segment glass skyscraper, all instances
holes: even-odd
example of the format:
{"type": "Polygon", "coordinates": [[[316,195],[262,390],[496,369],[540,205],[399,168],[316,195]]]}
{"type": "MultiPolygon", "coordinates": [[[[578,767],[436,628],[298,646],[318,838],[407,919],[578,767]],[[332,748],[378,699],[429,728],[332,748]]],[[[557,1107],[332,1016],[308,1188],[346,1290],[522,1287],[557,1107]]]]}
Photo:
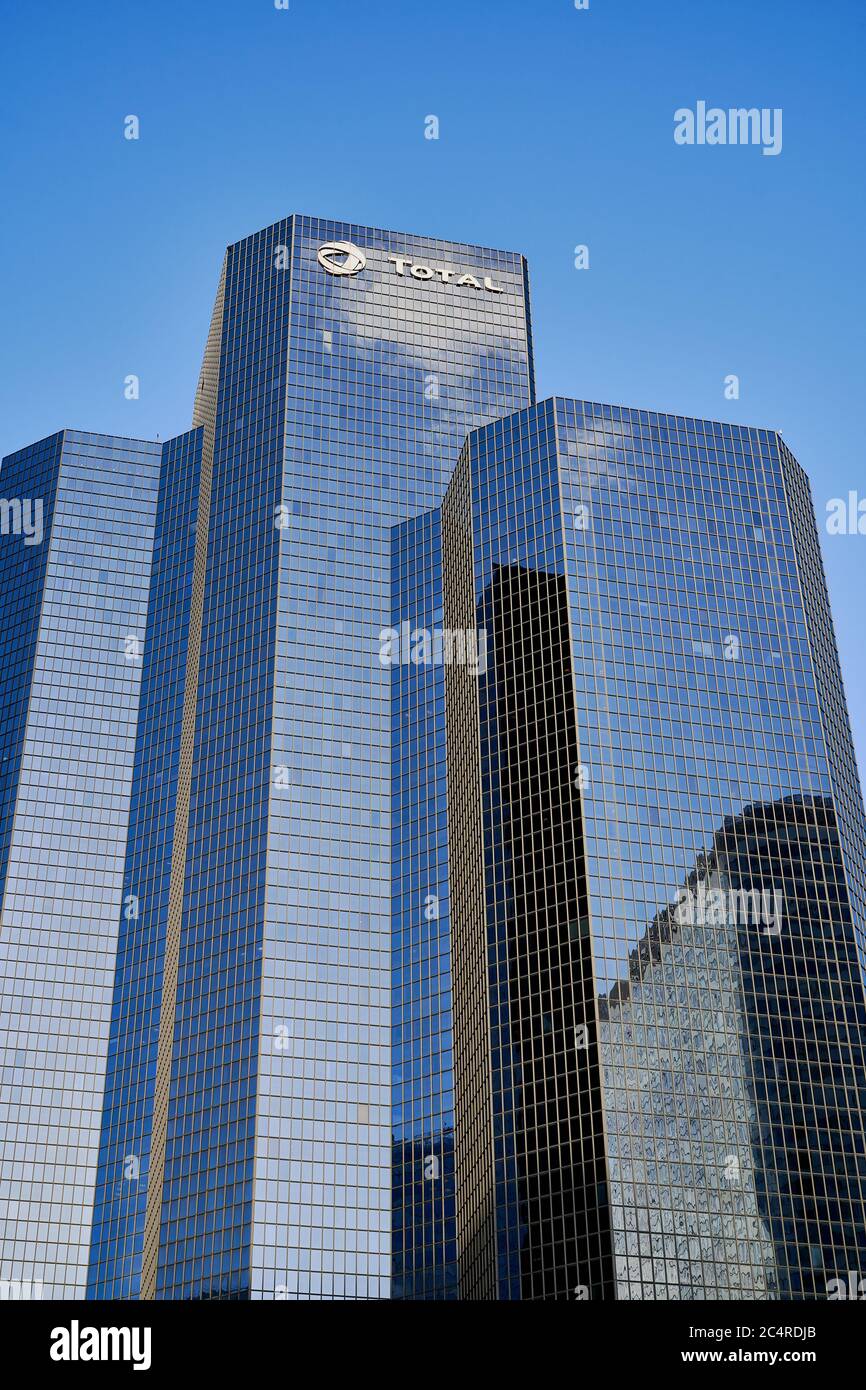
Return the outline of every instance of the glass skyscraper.
{"type": "Polygon", "coordinates": [[[446,704],[456,1110],[457,1224],[463,1297],[518,1299],[796,1299],[826,1297],[829,1281],[860,1268],[866,1251],[866,1017],[863,985],[864,819],[808,483],[776,433],[568,400],[551,400],[472,434],[441,512],[444,626],[484,628],[490,660],[480,677],[456,663],[446,670],[446,704]]]}
{"type": "Polygon", "coordinates": [[[295,215],[227,248],[189,430],[161,445],[65,432],[9,457],[0,470],[0,1051],[0,1284],[97,1299],[799,1299],[817,1297],[864,1259],[866,827],[808,482],[777,433],[560,399],[535,404],[526,262],[519,254],[295,215]]]}
{"type": "Polygon", "coordinates": [[[0,1283],[15,1296],[84,1297],[126,841],[160,458],[160,445],[66,430],[5,458],[0,469],[4,533],[0,537],[0,1099],[0,1283]]]}
{"type": "MultiPolygon", "coordinates": [[[[160,506],[159,569],[152,596],[125,891],[137,914],[121,923],[89,1284],[93,1296],[179,1298],[379,1298],[389,1296],[391,1205],[391,669],[380,659],[381,633],[391,622],[392,527],[440,501],[468,429],[532,401],[526,266],[520,255],[296,216],[229,247],[219,288],[187,455],[168,460],[160,506]]],[[[398,1067],[413,1048],[408,1003],[405,1034],[393,1043],[398,1067]]],[[[410,1108],[395,1123],[410,1144],[416,1132],[410,1108]]]]}
{"type": "Polygon", "coordinates": [[[393,1298],[418,1300],[447,1299],[459,1296],[456,1236],[451,955],[444,663],[433,660],[432,639],[442,628],[441,518],[437,508],[394,527],[392,559],[392,620],[385,651],[392,674],[392,865],[393,889],[392,943],[393,1135],[393,1298]]]}

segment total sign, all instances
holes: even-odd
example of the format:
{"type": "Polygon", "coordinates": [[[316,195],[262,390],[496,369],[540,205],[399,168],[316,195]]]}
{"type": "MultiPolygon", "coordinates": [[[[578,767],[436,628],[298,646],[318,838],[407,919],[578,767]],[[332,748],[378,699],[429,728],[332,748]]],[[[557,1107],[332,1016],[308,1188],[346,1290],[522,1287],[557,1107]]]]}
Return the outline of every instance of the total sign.
{"type": "MultiPolygon", "coordinates": [[[[437,279],[443,283],[501,294],[505,292],[503,287],[495,285],[491,276],[478,276],[442,267],[435,267],[414,261],[412,257],[392,255],[387,258],[393,264],[397,275],[405,278],[407,274],[417,281],[424,282],[437,279]]],[[[364,269],[367,263],[367,254],[349,242],[331,242],[320,247],[317,258],[320,266],[331,274],[339,276],[355,275],[364,269]]]]}

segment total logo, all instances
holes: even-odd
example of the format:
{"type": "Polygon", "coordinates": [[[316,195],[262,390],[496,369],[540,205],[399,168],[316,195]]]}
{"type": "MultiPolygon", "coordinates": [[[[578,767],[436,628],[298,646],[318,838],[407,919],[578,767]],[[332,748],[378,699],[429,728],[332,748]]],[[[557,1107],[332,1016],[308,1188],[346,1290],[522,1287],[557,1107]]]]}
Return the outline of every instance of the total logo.
{"type": "MultiPolygon", "coordinates": [[[[491,276],[480,277],[467,273],[461,274],[456,270],[414,262],[411,257],[392,255],[387,258],[394,266],[396,274],[401,277],[409,276],[419,282],[428,282],[436,279],[443,283],[501,294],[505,292],[504,288],[495,284],[491,276]]],[[[349,242],[331,242],[320,246],[317,257],[319,265],[329,273],[339,276],[349,276],[357,274],[366,267],[367,257],[363,251],[349,242]]]]}
{"type": "Polygon", "coordinates": [[[339,276],[354,275],[365,268],[367,262],[364,252],[349,242],[333,242],[324,244],[318,251],[318,263],[330,273],[339,276]]]}

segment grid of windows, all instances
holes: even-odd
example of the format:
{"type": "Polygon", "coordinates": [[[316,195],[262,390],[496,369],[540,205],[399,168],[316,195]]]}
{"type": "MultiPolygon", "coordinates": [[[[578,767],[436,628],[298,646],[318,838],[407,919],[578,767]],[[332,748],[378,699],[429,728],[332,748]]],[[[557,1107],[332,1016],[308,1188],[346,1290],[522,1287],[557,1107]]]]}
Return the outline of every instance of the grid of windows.
{"type": "MultiPolygon", "coordinates": [[[[483,768],[479,712],[479,681],[466,665],[446,669],[446,764],[449,838],[448,852],[454,1047],[456,1214],[460,1294],[462,1298],[491,1299],[497,1295],[497,1180],[491,1136],[494,1132],[491,1074],[491,1023],[482,810],[483,768]]],[[[465,446],[441,509],[444,618],[453,630],[471,630],[477,622],[474,586],[471,456],[465,446]]],[[[501,1157],[501,1105],[496,1097],[498,1150],[496,1158],[501,1157]]]]}
{"type": "Polygon", "coordinates": [[[163,444],[131,803],[107,1063],[87,1296],[101,1299],[138,1298],[140,1292],[162,994],[166,932],[179,773],[203,432],[199,428],[163,444]]]}
{"type": "MultiPolygon", "coordinates": [[[[593,934],[600,996],[620,985],[618,1001],[600,1021],[618,1294],[622,1297],[821,1297],[838,1267],[856,1268],[863,1255],[863,992],[856,961],[850,894],[842,872],[835,803],[846,791],[831,775],[821,717],[828,680],[816,681],[809,640],[832,629],[827,603],[802,604],[803,540],[811,531],[814,575],[821,573],[809,494],[786,489],[803,475],[772,432],[565,401],[558,408],[564,523],[573,601],[576,700],[587,786],[584,795],[593,934]],[[650,922],[692,874],[712,884],[712,849],[731,823],[741,839],[736,857],[727,849],[721,887],[779,892],[780,921],[744,921],[727,907],[724,928],[699,924],[657,951],[660,959],[635,992],[620,987],[634,969],[635,922],[650,922]],[[833,1078],[839,1064],[850,1079],[843,1088],[833,1078]]],[[[834,651],[825,666],[839,673],[834,651]]]]}
{"type": "Polygon", "coordinates": [[[296,216],[228,248],[191,432],[162,446],[66,431],[4,460],[0,494],[41,500],[41,544],[3,533],[0,542],[0,982],[0,1277],[68,1296],[92,1297],[454,1299],[463,1298],[814,1298],[866,1256],[866,824],[807,479],[776,433],[561,399],[535,406],[525,262],[511,253],[296,216]],[[331,275],[317,254],[330,241],[363,249],[357,273],[331,275]],[[443,661],[438,629],[474,638],[475,660],[443,661]],[[397,632],[399,659],[383,660],[384,631],[397,632]]]}
{"type": "MultiPolygon", "coordinates": [[[[863,1261],[864,997],[858,953],[864,825],[809,494],[798,466],[772,432],[558,400],[480,430],[470,441],[476,618],[491,627],[496,658],[479,691],[490,961],[491,1061],[501,1173],[497,1212],[499,1297],[747,1298],[825,1296],[828,1280],[863,1261]],[[555,1005],[565,957],[558,923],[569,917],[569,889],[597,1000],[583,1021],[555,1005]],[[562,1148],[577,1135],[605,1165],[597,1173],[597,1225],[585,1189],[568,1207],[558,1186],[562,1148]],[[574,703],[557,688],[558,635],[570,628],[574,703]],[[536,1258],[534,1230],[564,1217],[566,1231],[536,1258]],[[509,717],[508,685],[521,691],[522,728],[509,717]],[[562,840],[569,840],[573,884],[559,873],[562,840]],[[706,905],[681,920],[688,893],[706,905]],[[706,894],[723,895],[707,915],[706,894]]],[[[461,981],[454,975],[458,1079],[461,981]]]]}
{"type": "MultiPolygon", "coordinates": [[[[252,1295],[267,1298],[382,1298],[389,1294],[392,1136],[390,1039],[392,672],[379,661],[380,632],[391,624],[391,527],[440,501],[468,429],[531,399],[525,265],[516,254],[299,216],[293,220],[291,315],[281,501],[280,564],[258,1080],[252,1295]],[[317,263],[317,250],[328,241],[351,241],[366,254],[366,269],[354,276],[331,276],[317,263]],[[398,273],[394,255],[425,265],[487,275],[502,293],[398,273]]],[[[432,1239],[423,1224],[417,1230],[422,1249],[432,1239]]],[[[435,1112],[447,1110],[447,1085],[435,1112]]]]}
{"type": "Polygon", "coordinates": [[[452,1036],[445,746],[445,668],[425,642],[443,631],[440,512],[433,510],[394,528],[392,556],[392,692],[392,987],[393,1267],[392,1299],[439,1300],[457,1297],[452,1036]]]}
{"type": "MultiPolygon", "coordinates": [[[[29,699],[26,728],[7,727],[3,758],[20,760],[0,928],[0,990],[3,1136],[0,1157],[2,1204],[2,1278],[41,1286],[42,1297],[81,1297],[84,1293],[123,871],[158,477],[159,445],[66,431],[60,455],[53,449],[52,520],[40,576],[25,593],[24,614],[32,616],[42,584],[36,643],[25,633],[18,648],[29,699]]],[[[19,454],[3,466],[4,488],[30,486],[27,458],[19,454]]],[[[14,612],[20,595],[3,584],[0,602],[14,612]]],[[[22,545],[21,537],[3,536],[3,561],[11,544],[22,545]]]]}
{"type": "Polygon", "coordinates": [[[275,653],[279,532],[274,524],[279,501],[290,294],[290,278],[276,267],[274,244],[287,242],[291,228],[286,221],[228,249],[220,292],[220,335],[210,499],[190,802],[170,1074],[156,1298],[240,1298],[249,1296],[259,1004],[263,943],[268,790],[275,653]]]}
{"type": "Polygon", "coordinates": [[[780,439],[779,452],[798,564],[801,597],[806,617],[819,711],[824,731],[827,758],[836,806],[861,968],[866,978],[866,839],[861,785],[853,750],[853,741],[832,622],[828,594],[814,518],[814,510],[808,477],[780,439]]]}
{"type": "MultiPolygon", "coordinates": [[[[611,1269],[598,1053],[593,1031],[594,987],[578,782],[578,759],[553,410],[549,404],[478,433],[466,451],[471,483],[475,620],[486,636],[488,667],[478,680],[476,719],[464,707],[455,719],[448,757],[460,804],[450,806],[454,875],[474,872],[457,861],[456,841],[483,842],[488,959],[471,949],[481,932],[473,914],[455,922],[454,950],[473,971],[472,981],[455,980],[456,1011],[484,1021],[479,992],[487,991],[489,1015],[489,1083],[492,1089],[494,1140],[483,1181],[496,1192],[495,1241],[476,1256],[472,1193],[461,1191],[461,1247],[472,1254],[461,1270],[463,1296],[529,1300],[571,1297],[579,1282],[594,1299],[611,1293],[611,1269]],[[470,758],[473,738],[480,743],[481,816],[468,804],[461,765],[470,758]]],[[[480,1082],[470,1083],[479,1050],[461,1021],[456,1046],[459,1096],[458,1127],[477,1128],[480,1082]]],[[[446,590],[458,607],[469,557],[455,520],[445,560],[446,590]]],[[[483,1172],[485,1156],[473,1153],[464,1160],[483,1172]]],[[[455,477],[454,493],[466,485],[455,477]]]]}
{"type": "MultiPolygon", "coordinates": [[[[0,597],[3,601],[3,622],[0,628],[0,904],[6,874],[30,692],[33,661],[38,632],[57,480],[63,441],[60,432],[5,458],[0,469],[0,494],[7,505],[4,533],[0,538],[0,597]],[[30,528],[36,520],[35,503],[42,503],[42,543],[24,544],[24,534],[15,535],[16,517],[14,503],[21,507],[28,502],[30,528]]],[[[23,527],[23,512],[18,525],[23,527]]]]}

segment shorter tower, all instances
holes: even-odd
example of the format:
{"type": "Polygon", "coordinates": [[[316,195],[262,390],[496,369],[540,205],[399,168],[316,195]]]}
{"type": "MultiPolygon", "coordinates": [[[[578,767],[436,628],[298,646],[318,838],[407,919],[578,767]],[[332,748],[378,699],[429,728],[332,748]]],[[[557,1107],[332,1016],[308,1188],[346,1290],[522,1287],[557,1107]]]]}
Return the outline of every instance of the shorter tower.
{"type": "Polygon", "coordinates": [[[484,671],[453,663],[445,673],[458,1235],[462,1297],[513,1299],[815,1299],[866,1256],[863,1173],[866,1015],[862,967],[866,829],[808,483],[777,433],[576,401],[550,400],[471,433],[441,512],[444,628],[475,628],[488,653],[484,671]],[[691,885],[696,907],[682,918],[684,885],[691,885]]]}
{"type": "Polygon", "coordinates": [[[0,1279],[36,1298],[79,1298],[84,1294],[123,873],[161,450],[158,444],[66,430],[5,458],[0,469],[0,1014],[0,1279]]]}

